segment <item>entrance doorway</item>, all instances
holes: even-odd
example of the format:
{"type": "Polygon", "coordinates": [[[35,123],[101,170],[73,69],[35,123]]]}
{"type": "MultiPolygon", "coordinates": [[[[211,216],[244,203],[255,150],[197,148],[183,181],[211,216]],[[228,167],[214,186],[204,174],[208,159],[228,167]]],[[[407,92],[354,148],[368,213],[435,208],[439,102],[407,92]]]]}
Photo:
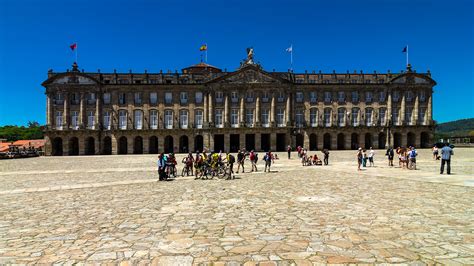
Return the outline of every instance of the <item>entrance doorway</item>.
{"type": "Polygon", "coordinates": [[[231,134],[230,137],[230,152],[237,152],[240,148],[240,135],[238,134],[231,134]]]}
{"type": "Polygon", "coordinates": [[[331,148],[331,137],[330,133],[325,133],[323,137],[323,149],[327,149],[330,150],[331,148]]]}
{"type": "Polygon", "coordinates": [[[86,147],[85,154],[88,155],[94,155],[95,153],[95,139],[92,137],[88,137],[86,140],[86,147]]]}
{"type": "Polygon", "coordinates": [[[271,147],[271,134],[261,134],[261,150],[264,151],[269,151],[271,147]]]}
{"type": "Polygon", "coordinates": [[[312,151],[314,151],[318,149],[317,136],[317,135],[313,133],[309,137],[310,143],[310,147],[308,148],[312,151]]]}
{"type": "Polygon", "coordinates": [[[173,137],[168,135],[168,136],[165,137],[164,146],[164,152],[167,153],[173,153],[174,151],[174,146],[173,137]]]}
{"type": "Polygon", "coordinates": [[[69,141],[69,146],[68,151],[70,156],[79,155],[79,142],[77,137],[72,137],[69,141]]]}
{"type": "Polygon", "coordinates": [[[149,139],[149,154],[158,154],[158,138],[155,136],[151,136],[149,139]]]}
{"type": "Polygon", "coordinates": [[[255,134],[246,134],[245,139],[246,137],[246,147],[245,147],[247,151],[255,150],[255,134]]]}
{"type": "Polygon", "coordinates": [[[188,138],[186,135],[184,135],[180,137],[179,144],[179,152],[182,153],[187,153],[189,151],[188,138]]]}
{"type": "Polygon", "coordinates": [[[224,135],[222,134],[215,134],[214,137],[214,151],[217,152],[223,151],[224,153],[224,135]]]}
{"type": "Polygon", "coordinates": [[[195,150],[196,151],[203,152],[204,145],[203,144],[203,136],[201,135],[196,135],[194,140],[195,146],[194,144],[195,150]]]}
{"type": "Polygon", "coordinates": [[[135,136],[134,142],[134,146],[133,153],[136,154],[143,154],[143,141],[142,137],[138,136],[136,138],[135,136]]]}
{"type": "Polygon", "coordinates": [[[127,142],[127,138],[124,136],[123,136],[119,138],[118,149],[118,154],[127,154],[127,147],[128,143],[127,142]]]}
{"type": "Polygon", "coordinates": [[[284,133],[278,133],[277,136],[276,143],[276,147],[277,151],[286,151],[286,134],[284,133]]]}

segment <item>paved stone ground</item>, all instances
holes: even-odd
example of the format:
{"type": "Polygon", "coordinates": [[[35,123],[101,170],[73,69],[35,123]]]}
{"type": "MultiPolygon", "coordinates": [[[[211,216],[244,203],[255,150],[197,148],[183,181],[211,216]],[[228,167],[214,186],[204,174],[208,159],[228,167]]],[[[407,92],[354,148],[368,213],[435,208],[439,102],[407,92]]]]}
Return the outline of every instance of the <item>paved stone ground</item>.
{"type": "Polygon", "coordinates": [[[387,167],[383,151],[377,151],[376,166],[356,172],[355,151],[332,151],[329,166],[317,167],[302,167],[297,159],[288,160],[282,152],[271,173],[246,173],[231,181],[219,180],[202,181],[187,177],[168,182],[156,182],[155,155],[72,157],[51,157],[0,161],[0,264],[21,263],[109,263],[175,265],[207,264],[222,265],[310,265],[315,263],[360,264],[390,263],[449,264],[474,264],[474,149],[455,148],[452,176],[439,176],[439,161],[433,161],[428,150],[419,150],[418,170],[413,171],[387,167]]]}

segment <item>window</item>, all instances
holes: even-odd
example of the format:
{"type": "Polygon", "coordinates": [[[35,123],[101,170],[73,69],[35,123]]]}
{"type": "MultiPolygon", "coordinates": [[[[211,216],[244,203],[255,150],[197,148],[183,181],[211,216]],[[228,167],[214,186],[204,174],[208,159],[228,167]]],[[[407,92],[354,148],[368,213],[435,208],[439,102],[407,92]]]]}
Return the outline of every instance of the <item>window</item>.
{"type": "Polygon", "coordinates": [[[407,125],[412,125],[412,111],[414,111],[410,108],[407,108],[405,114],[405,121],[407,125]]]}
{"type": "Polygon", "coordinates": [[[126,104],[126,94],[124,93],[119,93],[119,104],[122,105],[126,104]]]}
{"type": "Polygon", "coordinates": [[[124,130],[128,129],[127,128],[127,111],[125,110],[120,110],[119,113],[119,129],[124,130]]]}
{"type": "Polygon", "coordinates": [[[183,104],[183,105],[188,103],[188,96],[187,92],[181,92],[180,95],[180,103],[183,104]]]}
{"type": "Polygon", "coordinates": [[[419,124],[424,125],[425,125],[425,121],[426,109],[424,108],[420,108],[418,120],[419,122],[419,124]]]}
{"type": "Polygon", "coordinates": [[[343,127],[345,126],[345,118],[346,112],[344,108],[340,108],[338,109],[338,113],[337,122],[338,126],[343,127]]]}
{"type": "Polygon", "coordinates": [[[137,106],[138,105],[142,104],[142,96],[140,92],[135,92],[134,95],[134,102],[137,106]]]}
{"type": "Polygon", "coordinates": [[[394,102],[398,102],[399,101],[399,97],[400,97],[399,91],[394,91],[393,94],[393,100],[394,102]]]}
{"type": "Polygon", "coordinates": [[[318,125],[318,109],[314,108],[310,109],[310,125],[313,127],[317,127],[318,125]]]}
{"type": "Polygon", "coordinates": [[[87,116],[88,119],[87,126],[88,129],[95,129],[95,120],[94,111],[89,111],[87,116]]]}
{"type": "Polygon", "coordinates": [[[168,129],[172,129],[173,127],[173,111],[171,110],[165,110],[165,128],[168,129]]]}
{"type": "Polygon", "coordinates": [[[203,124],[203,111],[201,110],[196,110],[195,113],[195,127],[198,128],[202,128],[203,124]]]}
{"type": "Polygon", "coordinates": [[[231,91],[231,102],[233,103],[237,103],[239,99],[239,97],[238,92],[233,91],[232,93],[231,91]]]}
{"type": "Polygon", "coordinates": [[[426,100],[426,92],[424,91],[420,91],[420,97],[419,98],[421,102],[425,102],[426,100]]]}
{"type": "Polygon", "coordinates": [[[79,127],[79,113],[78,111],[75,111],[71,112],[71,124],[73,129],[77,130],[79,127]]]}
{"type": "Polygon", "coordinates": [[[222,103],[223,101],[224,96],[222,91],[219,91],[215,93],[215,97],[216,103],[222,103]]]}
{"type": "Polygon", "coordinates": [[[277,110],[277,114],[276,118],[277,126],[279,127],[283,127],[285,126],[285,122],[284,118],[285,112],[283,108],[278,108],[277,110]]]}
{"type": "Polygon", "coordinates": [[[371,82],[371,80],[365,80],[366,85],[367,84],[370,84],[371,82]]]}
{"type": "Polygon", "coordinates": [[[313,91],[311,91],[310,94],[310,103],[316,103],[317,101],[317,92],[313,91]]]}
{"type": "Polygon", "coordinates": [[[150,110],[150,128],[153,129],[158,129],[158,111],[156,110],[150,110]]]}
{"type": "Polygon", "coordinates": [[[157,94],[157,92],[151,92],[150,95],[150,104],[155,105],[157,104],[157,97],[158,99],[157,94]]]}
{"type": "Polygon", "coordinates": [[[386,98],[386,92],[384,91],[380,91],[379,96],[379,102],[385,102],[386,98]]]}
{"type": "Polygon", "coordinates": [[[252,91],[247,91],[246,97],[246,101],[249,103],[253,102],[254,98],[254,95],[252,91]]]}
{"type": "Polygon", "coordinates": [[[296,120],[295,123],[296,121],[296,126],[299,127],[303,127],[304,125],[304,114],[302,109],[297,109],[296,112],[295,116],[296,120]]]}
{"type": "Polygon", "coordinates": [[[221,128],[223,127],[223,110],[221,109],[216,109],[215,112],[215,121],[216,127],[221,128]]]}
{"type": "Polygon", "coordinates": [[[366,97],[366,101],[367,103],[371,103],[373,99],[372,94],[372,92],[366,92],[365,99],[366,97]]]}
{"type": "Polygon", "coordinates": [[[195,95],[195,103],[197,104],[201,104],[203,101],[203,93],[201,92],[196,92],[195,95]]]}
{"type": "Polygon", "coordinates": [[[278,94],[277,101],[280,102],[284,102],[285,98],[285,93],[283,92],[278,92],[278,94]]]}
{"type": "Polygon", "coordinates": [[[406,94],[406,99],[409,103],[410,102],[413,100],[413,92],[411,91],[407,91],[406,94]]]}
{"type": "Polygon", "coordinates": [[[384,108],[380,108],[379,111],[379,123],[381,126],[385,126],[386,120],[386,109],[384,108]]]}
{"type": "MultiPolygon", "coordinates": [[[[71,96],[70,103],[73,105],[75,105],[79,104],[80,100],[80,98],[79,93],[73,93],[69,96],[71,96]]],[[[109,95],[110,97],[110,94],[109,95]]]]}
{"type": "Polygon", "coordinates": [[[96,100],[96,94],[94,93],[87,93],[87,104],[94,104],[96,100]]]}
{"type": "Polygon", "coordinates": [[[356,103],[357,102],[359,101],[359,96],[358,92],[354,91],[351,93],[352,97],[352,102],[356,103]]]}
{"type": "Polygon", "coordinates": [[[372,121],[372,116],[373,112],[371,108],[367,108],[365,111],[365,125],[368,126],[373,126],[372,121]]]}
{"type": "Polygon", "coordinates": [[[246,112],[246,123],[248,127],[253,127],[254,115],[254,110],[252,109],[247,109],[246,112]]]}
{"type": "Polygon", "coordinates": [[[143,128],[142,126],[143,124],[143,112],[140,110],[135,110],[134,113],[134,128],[139,130],[143,128]]]}
{"type": "Polygon", "coordinates": [[[331,101],[331,92],[324,92],[324,99],[325,103],[330,103],[331,101]]]}
{"type": "Polygon", "coordinates": [[[302,92],[296,92],[296,102],[301,103],[303,102],[304,98],[304,96],[302,92]]]}
{"type": "Polygon", "coordinates": [[[188,111],[186,110],[181,110],[180,113],[180,128],[185,129],[189,128],[188,127],[188,111]]]}
{"type": "Polygon", "coordinates": [[[344,80],[340,79],[338,81],[339,84],[343,84],[344,82],[344,80]]]}
{"type": "Polygon", "coordinates": [[[271,94],[267,91],[264,91],[262,95],[262,102],[268,102],[269,100],[269,94],[271,94]]]}
{"type": "Polygon", "coordinates": [[[352,113],[351,122],[352,126],[359,126],[359,110],[358,108],[354,108],[352,109],[352,113]]]}
{"type": "Polygon", "coordinates": [[[165,103],[167,104],[171,104],[172,102],[172,93],[170,92],[166,92],[165,95],[165,103]]]}
{"type": "Polygon", "coordinates": [[[331,109],[327,108],[324,111],[324,123],[325,127],[330,127],[331,125],[331,109]]]}
{"type": "Polygon", "coordinates": [[[63,104],[64,100],[64,96],[63,93],[58,92],[58,93],[55,94],[55,103],[56,105],[63,104]]]}
{"type": "Polygon", "coordinates": [[[111,128],[111,119],[110,112],[106,111],[105,110],[103,117],[103,126],[105,130],[110,130],[111,128]]]}
{"type": "Polygon", "coordinates": [[[262,126],[265,127],[269,127],[270,123],[270,118],[269,120],[270,113],[269,109],[262,109],[261,112],[261,116],[262,126]]]}
{"type": "Polygon", "coordinates": [[[61,130],[63,129],[63,112],[61,111],[57,111],[56,114],[56,129],[61,130]]]}
{"type": "Polygon", "coordinates": [[[341,91],[339,92],[338,93],[338,102],[341,103],[345,102],[345,92],[341,91]]]}
{"type": "Polygon", "coordinates": [[[394,125],[399,125],[399,117],[398,108],[394,107],[393,109],[392,107],[392,120],[394,125]]]}
{"type": "Polygon", "coordinates": [[[110,104],[111,100],[111,94],[109,93],[104,93],[103,96],[103,103],[107,105],[110,104]]]}

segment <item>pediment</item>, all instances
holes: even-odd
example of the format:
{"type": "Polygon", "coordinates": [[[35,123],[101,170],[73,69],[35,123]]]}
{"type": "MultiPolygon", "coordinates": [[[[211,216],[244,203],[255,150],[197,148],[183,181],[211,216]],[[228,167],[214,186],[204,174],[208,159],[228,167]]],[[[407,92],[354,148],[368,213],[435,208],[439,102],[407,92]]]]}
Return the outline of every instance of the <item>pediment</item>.
{"type": "Polygon", "coordinates": [[[260,69],[260,68],[252,66],[248,66],[241,69],[235,72],[230,73],[210,81],[207,83],[215,83],[238,84],[246,84],[267,83],[284,83],[288,82],[287,80],[273,75],[260,69]]]}
{"type": "Polygon", "coordinates": [[[81,73],[65,73],[54,76],[53,76],[44,82],[43,85],[55,84],[60,85],[65,85],[69,84],[74,85],[94,85],[99,83],[96,79],[85,74],[81,73]]]}
{"type": "Polygon", "coordinates": [[[390,83],[397,84],[418,84],[423,85],[421,84],[432,85],[436,85],[436,82],[427,75],[423,74],[413,73],[408,73],[397,76],[390,81],[390,83]]]}

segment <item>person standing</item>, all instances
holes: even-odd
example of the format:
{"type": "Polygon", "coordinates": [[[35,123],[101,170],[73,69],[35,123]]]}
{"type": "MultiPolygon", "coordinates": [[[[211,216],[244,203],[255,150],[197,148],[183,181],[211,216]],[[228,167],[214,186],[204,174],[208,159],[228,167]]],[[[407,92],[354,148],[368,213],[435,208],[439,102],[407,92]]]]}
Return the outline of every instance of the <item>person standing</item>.
{"type": "Polygon", "coordinates": [[[368,153],[369,165],[370,166],[374,166],[374,156],[375,152],[371,146],[370,149],[368,153]]]}
{"type": "Polygon", "coordinates": [[[408,153],[408,169],[416,170],[416,160],[417,152],[415,148],[416,147],[410,147],[410,151],[408,153]]]}
{"type": "Polygon", "coordinates": [[[288,159],[290,159],[291,154],[291,150],[292,150],[290,145],[287,146],[288,159]]]}
{"type": "Polygon", "coordinates": [[[328,165],[329,157],[329,153],[328,149],[324,149],[322,152],[324,156],[324,165],[328,165]]]}
{"type": "Polygon", "coordinates": [[[229,175],[227,179],[235,179],[235,175],[233,170],[233,166],[235,162],[235,157],[231,154],[228,152],[227,151],[226,159],[227,165],[228,163],[229,171],[229,175]]]}
{"type": "Polygon", "coordinates": [[[242,173],[244,173],[244,169],[245,155],[243,151],[239,150],[237,156],[237,161],[238,165],[237,172],[238,174],[241,166],[242,168],[242,173]]]}
{"type": "Polygon", "coordinates": [[[272,156],[271,151],[270,151],[266,153],[264,157],[265,165],[264,173],[265,172],[266,172],[268,167],[268,172],[270,172],[270,169],[272,161],[272,156]]]}
{"type": "Polygon", "coordinates": [[[251,150],[249,157],[249,158],[251,162],[252,168],[251,172],[253,172],[255,169],[255,172],[257,172],[257,168],[256,164],[257,160],[257,156],[255,152],[253,151],[255,150],[251,150]]]}
{"type": "Polygon", "coordinates": [[[389,147],[386,152],[386,156],[388,157],[388,166],[392,166],[393,167],[394,151],[392,147],[389,147]]]}
{"type": "Polygon", "coordinates": [[[366,149],[363,149],[362,152],[362,165],[365,169],[367,162],[368,158],[366,149]]]}
{"type": "Polygon", "coordinates": [[[438,148],[435,144],[432,149],[433,154],[433,158],[434,160],[438,160],[439,159],[438,154],[439,154],[438,149],[438,148]]]}
{"type": "Polygon", "coordinates": [[[443,174],[444,170],[444,166],[446,162],[447,166],[447,173],[449,176],[451,171],[450,164],[451,156],[455,154],[454,153],[452,149],[447,142],[445,145],[441,150],[441,165],[440,174],[443,174]]]}
{"type": "Polygon", "coordinates": [[[359,171],[361,170],[361,166],[363,158],[363,153],[361,148],[358,148],[358,151],[356,155],[358,166],[357,170],[359,171]]]}
{"type": "Polygon", "coordinates": [[[159,181],[161,181],[165,180],[165,169],[166,163],[164,158],[164,154],[162,152],[158,157],[158,169],[159,181]]]}

